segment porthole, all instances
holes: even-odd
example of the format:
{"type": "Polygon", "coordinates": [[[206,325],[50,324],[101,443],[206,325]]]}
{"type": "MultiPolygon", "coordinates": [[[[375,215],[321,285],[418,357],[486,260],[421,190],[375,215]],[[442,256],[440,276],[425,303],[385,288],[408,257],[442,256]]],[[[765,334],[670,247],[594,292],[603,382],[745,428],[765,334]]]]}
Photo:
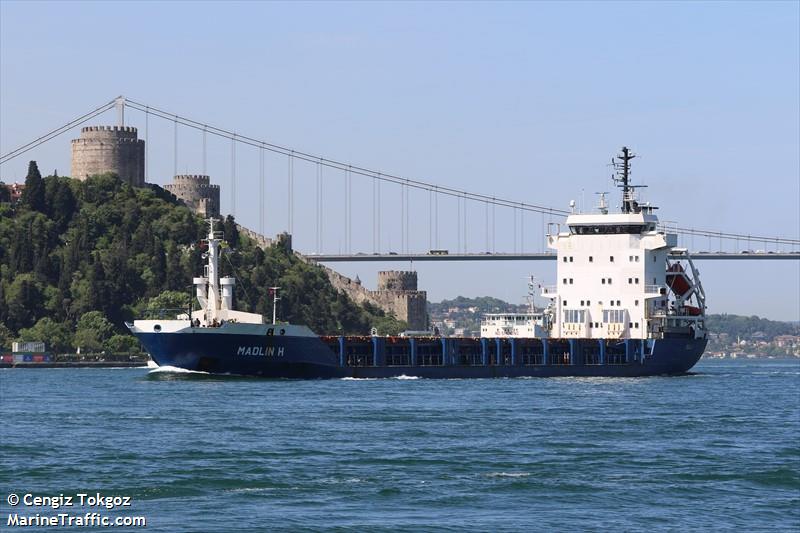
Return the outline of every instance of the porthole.
{"type": "Polygon", "coordinates": [[[154,325],[153,330],[156,332],[160,332],[162,328],[161,327],[159,324],[155,324],[157,325],[154,325]]]}

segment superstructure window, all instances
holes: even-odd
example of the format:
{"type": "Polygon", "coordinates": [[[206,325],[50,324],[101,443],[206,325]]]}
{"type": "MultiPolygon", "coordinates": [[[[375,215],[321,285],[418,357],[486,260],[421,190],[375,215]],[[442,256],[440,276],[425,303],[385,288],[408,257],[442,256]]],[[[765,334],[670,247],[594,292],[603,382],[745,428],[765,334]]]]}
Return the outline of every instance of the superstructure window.
{"type": "Polygon", "coordinates": [[[620,300],[617,300],[616,303],[617,306],[620,306],[621,305],[620,300]]]}
{"type": "Polygon", "coordinates": [[[635,306],[638,306],[639,304],[639,300],[635,300],[635,306]]]}
{"type": "Polygon", "coordinates": [[[639,277],[635,278],[635,284],[639,284],[639,278],[637,278],[639,277]]]}
{"type": "Polygon", "coordinates": [[[568,257],[566,256],[563,257],[563,262],[566,262],[564,263],[568,262],[568,257]]]}
{"type": "Polygon", "coordinates": [[[563,278],[563,284],[565,284],[566,286],[567,282],[567,278],[563,278]]]}
{"type": "Polygon", "coordinates": [[[602,284],[605,284],[606,282],[606,278],[602,278],[601,281],[602,284]]]}
{"type": "Polygon", "coordinates": [[[584,305],[584,301],[582,299],[580,302],[581,307],[582,306],[584,305]]]}
{"type": "Polygon", "coordinates": [[[639,262],[639,256],[637,256],[639,255],[635,256],[635,262],[639,262]]]}
{"type": "Polygon", "coordinates": [[[588,260],[589,260],[590,263],[593,262],[593,256],[589,256],[588,260]]]}
{"type": "Polygon", "coordinates": [[[576,225],[570,226],[571,233],[583,235],[598,234],[640,234],[645,229],[644,225],[631,224],[629,225],[582,225],[578,226],[576,225]]]}
{"type": "Polygon", "coordinates": [[[614,262],[614,256],[610,256],[610,262],[614,262]]]}
{"type": "Polygon", "coordinates": [[[608,283],[609,285],[612,284],[612,278],[608,278],[608,283]]]}
{"type": "Polygon", "coordinates": [[[569,284],[573,284],[573,278],[569,278],[569,284]]]}
{"type": "Polygon", "coordinates": [[[574,260],[573,256],[570,256],[569,258],[569,262],[573,262],[573,258],[574,260]]]}
{"type": "Polygon", "coordinates": [[[633,279],[632,278],[628,278],[628,283],[631,284],[633,283],[633,279]]]}

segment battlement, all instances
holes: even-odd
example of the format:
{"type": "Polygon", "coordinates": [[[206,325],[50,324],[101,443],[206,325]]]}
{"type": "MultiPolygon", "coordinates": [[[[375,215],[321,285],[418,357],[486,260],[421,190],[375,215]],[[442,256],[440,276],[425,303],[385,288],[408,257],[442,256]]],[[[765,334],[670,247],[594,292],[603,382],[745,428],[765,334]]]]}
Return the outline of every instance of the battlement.
{"type": "Polygon", "coordinates": [[[165,184],[164,188],[168,190],[187,190],[185,191],[206,189],[213,190],[219,190],[220,186],[216,184],[190,183],[175,183],[171,184],[165,184]]]}
{"type": "Polygon", "coordinates": [[[416,291],[418,283],[417,271],[380,271],[378,274],[378,290],[393,291],[416,291]]]}
{"type": "Polygon", "coordinates": [[[87,132],[105,131],[112,132],[126,132],[137,133],[138,129],[132,126],[88,126],[80,128],[82,133],[87,132]]]}
{"type": "Polygon", "coordinates": [[[184,183],[193,184],[210,184],[210,177],[207,175],[202,175],[197,174],[193,175],[178,175],[174,176],[173,180],[174,184],[180,184],[184,183]]]}
{"type": "Polygon", "coordinates": [[[141,143],[143,145],[145,141],[134,137],[115,137],[113,135],[104,137],[99,136],[95,137],[87,137],[76,139],[72,139],[71,142],[73,145],[78,144],[93,144],[106,142],[123,143],[137,144],[141,143]]]}

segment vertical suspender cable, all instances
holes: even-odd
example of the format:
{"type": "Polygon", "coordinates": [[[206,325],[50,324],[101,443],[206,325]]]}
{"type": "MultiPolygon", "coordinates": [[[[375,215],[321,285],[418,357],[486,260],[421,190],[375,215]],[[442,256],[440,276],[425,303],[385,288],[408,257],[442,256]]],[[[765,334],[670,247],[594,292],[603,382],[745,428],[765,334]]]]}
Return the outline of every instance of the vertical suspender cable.
{"type": "Polygon", "coordinates": [[[377,186],[377,180],[373,177],[372,186],[372,221],[373,253],[377,253],[377,236],[376,238],[377,219],[376,215],[377,211],[377,192],[376,194],[377,186]]]}
{"type": "Polygon", "coordinates": [[[438,192],[434,194],[434,221],[435,241],[436,249],[440,249],[439,242],[439,238],[438,215],[438,192]]]}
{"type": "Polygon", "coordinates": [[[463,248],[465,254],[468,250],[467,241],[467,198],[465,193],[463,204],[463,237],[464,246],[463,248]]]}
{"type": "Polygon", "coordinates": [[[525,254],[525,230],[524,213],[525,213],[524,209],[520,209],[520,224],[521,238],[520,249],[521,253],[525,254]]]}
{"type": "Polygon", "coordinates": [[[496,204],[492,202],[491,228],[492,226],[492,252],[496,254],[496,204]]]}
{"type": "Polygon", "coordinates": [[[457,195],[457,252],[461,252],[462,247],[461,244],[461,223],[462,219],[461,210],[461,197],[457,195]]]}
{"type": "Polygon", "coordinates": [[[431,189],[428,190],[429,194],[429,250],[434,249],[433,242],[433,193],[431,189]]]}
{"type": "Polygon", "coordinates": [[[346,253],[348,252],[348,214],[349,210],[348,197],[349,197],[348,190],[348,179],[349,171],[345,168],[344,175],[344,185],[343,189],[344,195],[343,223],[344,236],[343,237],[344,245],[343,252],[346,253]]]}
{"type": "Polygon", "coordinates": [[[265,235],[265,180],[264,157],[264,151],[263,148],[259,150],[259,204],[260,208],[259,225],[259,230],[261,235],[265,235]]]}
{"type": "Polygon", "coordinates": [[[513,252],[517,254],[517,211],[516,207],[512,207],[513,223],[513,252]]]}
{"type": "Polygon", "coordinates": [[[489,206],[488,201],[485,204],[485,250],[487,253],[490,251],[489,242],[489,206]]]}
{"type": "Polygon", "coordinates": [[[405,251],[405,243],[406,239],[405,226],[405,219],[406,209],[405,200],[406,202],[405,193],[405,185],[401,183],[400,187],[401,205],[401,215],[400,220],[401,230],[401,234],[400,251],[403,252],[405,251]]]}
{"type": "Polygon", "coordinates": [[[145,181],[149,183],[149,119],[149,107],[146,107],[145,110],[145,181]]]}
{"type": "Polygon", "coordinates": [[[202,134],[202,175],[208,175],[207,168],[207,131],[205,125],[202,134]]]}
{"type": "Polygon", "coordinates": [[[173,176],[177,175],[178,159],[178,125],[177,116],[175,116],[174,123],[174,153],[173,176]]]}
{"type": "MultiPolygon", "coordinates": [[[[379,178],[377,181],[377,241],[378,251],[382,250],[381,249],[381,181],[379,178]]],[[[378,176],[380,179],[380,174],[378,176]]]]}
{"type": "Polygon", "coordinates": [[[289,198],[288,207],[288,231],[292,236],[293,232],[293,224],[294,202],[294,160],[293,153],[290,153],[288,157],[288,200],[289,198]]]}
{"type": "Polygon", "coordinates": [[[411,233],[410,235],[409,221],[410,215],[409,217],[410,207],[410,188],[406,184],[406,217],[405,221],[406,229],[406,254],[410,253],[410,239],[411,233]]]}
{"type": "Polygon", "coordinates": [[[352,187],[352,173],[348,168],[348,203],[349,207],[348,212],[348,220],[347,224],[348,238],[348,253],[352,253],[352,187]]]}
{"type": "Polygon", "coordinates": [[[231,190],[231,213],[235,218],[236,214],[236,134],[234,133],[231,139],[231,181],[232,185],[231,190]]]}

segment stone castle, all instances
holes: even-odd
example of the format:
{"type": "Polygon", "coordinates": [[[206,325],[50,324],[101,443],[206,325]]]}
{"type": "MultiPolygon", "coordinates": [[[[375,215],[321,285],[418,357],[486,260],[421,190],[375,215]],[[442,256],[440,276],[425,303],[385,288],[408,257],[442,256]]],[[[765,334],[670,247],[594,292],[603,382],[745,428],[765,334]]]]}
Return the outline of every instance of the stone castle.
{"type": "Polygon", "coordinates": [[[170,192],[185,203],[190,208],[205,218],[212,217],[219,217],[220,213],[220,187],[210,183],[210,177],[206,175],[178,175],[173,178],[173,183],[165,185],[164,189],[170,192]]]}
{"type": "MultiPolygon", "coordinates": [[[[80,138],[72,140],[72,177],[83,180],[92,175],[106,173],[115,173],[125,182],[137,187],[145,187],[145,141],[138,138],[137,128],[128,126],[91,126],[82,128],[80,138]]],[[[426,292],[417,289],[417,273],[408,271],[379,271],[377,290],[373,291],[364,288],[358,279],[352,280],[323,265],[318,264],[326,273],[333,286],[359,304],[367,302],[407,323],[410,330],[427,330],[428,324],[426,292]]],[[[172,193],[194,211],[205,217],[220,217],[220,187],[211,183],[208,175],[178,175],[173,177],[173,183],[165,185],[164,189],[172,193]]],[[[243,227],[237,226],[262,247],[272,246],[275,241],[243,227]]],[[[295,252],[298,258],[308,263],[312,260],[295,252]]]]}
{"type": "MultiPolygon", "coordinates": [[[[145,187],[145,141],[138,138],[137,128],[129,126],[89,126],[81,129],[80,138],[72,140],[72,153],[71,176],[84,181],[88,176],[110,172],[118,175],[121,180],[135,187],[145,187]]],[[[178,175],[173,178],[173,183],[164,187],[197,213],[205,217],[220,215],[220,189],[218,185],[211,185],[209,176],[202,175],[178,175]]]]}
{"type": "Polygon", "coordinates": [[[71,176],[84,181],[88,176],[110,172],[114,172],[124,181],[133,186],[142,187],[145,182],[145,169],[144,140],[138,139],[137,128],[126,126],[92,126],[82,128],[80,138],[72,140],[72,153],[71,176]]]}

